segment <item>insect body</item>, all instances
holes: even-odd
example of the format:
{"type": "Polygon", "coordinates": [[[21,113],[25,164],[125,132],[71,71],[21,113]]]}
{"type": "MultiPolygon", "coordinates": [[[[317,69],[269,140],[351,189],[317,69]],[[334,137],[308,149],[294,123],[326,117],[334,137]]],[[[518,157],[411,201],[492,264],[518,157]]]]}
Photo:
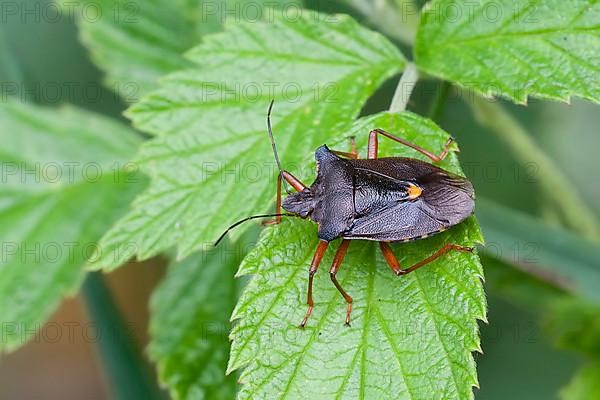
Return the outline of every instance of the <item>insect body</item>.
{"type": "Polygon", "coordinates": [[[319,224],[318,238],[327,242],[342,237],[346,239],[361,239],[390,242],[416,240],[440,232],[461,222],[473,212],[474,198],[472,185],[465,179],[445,171],[431,164],[412,158],[350,159],[340,157],[323,145],[315,153],[318,169],[317,178],[312,185],[288,196],[281,206],[288,212],[314,221],[319,224]]]}
{"type": "Polygon", "coordinates": [[[450,251],[470,251],[474,249],[454,244],[447,244],[430,256],[404,270],[393,253],[389,243],[422,239],[442,231],[461,222],[474,212],[474,190],[469,181],[429,163],[417,159],[402,157],[378,158],[378,136],[384,136],[408,146],[430,158],[433,162],[438,163],[447,155],[452,139],[447,141],[442,152],[437,155],[380,129],[373,129],[369,135],[367,159],[359,159],[353,144],[353,150],[349,153],[333,151],[324,145],[316,149],[317,178],[309,187],[305,185],[291,174],[281,168],[274,141],[270,121],[271,102],[267,118],[267,123],[276,161],[280,171],[277,188],[276,218],[268,223],[278,223],[281,219],[281,207],[292,215],[310,219],[317,223],[319,242],[310,266],[307,298],[308,310],[300,325],[304,327],[313,310],[312,287],[314,275],[330,242],[338,238],[343,239],[335,255],[329,272],[332,281],[347,303],[345,324],[349,325],[352,306],[352,299],[340,285],[336,276],[351,240],[356,239],[377,241],[389,266],[396,275],[405,275],[425,265],[450,251]],[[286,187],[289,196],[281,201],[281,184],[289,183],[297,192],[292,194],[286,187]]]}

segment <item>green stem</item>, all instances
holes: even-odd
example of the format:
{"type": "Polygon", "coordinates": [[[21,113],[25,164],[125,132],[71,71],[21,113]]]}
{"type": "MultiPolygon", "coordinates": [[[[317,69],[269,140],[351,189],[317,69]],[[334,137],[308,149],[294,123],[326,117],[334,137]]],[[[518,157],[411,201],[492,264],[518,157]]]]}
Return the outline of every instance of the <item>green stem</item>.
{"type": "Polygon", "coordinates": [[[475,116],[481,124],[496,133],[519,159],[533,162],[537,165],[540,176],[539,183],[545,197],[550,200],[555,207],[560,213],[564,221],[571,229],[591,238],[598,238],[599,230],[595,215],[585,205],[569,180],[550,158],[544,153],[527,132],[515,119],[498,104],[475,96],[474,101],[470,103],[475,116]]]}
{"type": "Polygon", "coordinates": [[[405,67],[404,71],[394,93],[389,109],[389,112],[398,113],[406,110],[407,104],[419,78],[417,69],[415,63],[408,62],[405,67]]]}
{"type": "Polygon", "coordinates": [[[128,329],[115,305],[100,273],[94,272],[88,274],[83,286],[83,294],[90,317],[91,322],[97,327],[99,334],[97,344],[105,374],[109,381],[114,399],[161,399],[162,395],[149,370],[135,346],[135,338],[130,335],[128,329]]]}
{"type": "Polygon", "coordinates": [[[434,121],[438,121],[440,117],[446,103],[446,96],[448,91],[451,87],[451,84],[447,81],[441,81],[436,89],[435,97],[432,103],[428,112],[428,118],[434,121]]]}

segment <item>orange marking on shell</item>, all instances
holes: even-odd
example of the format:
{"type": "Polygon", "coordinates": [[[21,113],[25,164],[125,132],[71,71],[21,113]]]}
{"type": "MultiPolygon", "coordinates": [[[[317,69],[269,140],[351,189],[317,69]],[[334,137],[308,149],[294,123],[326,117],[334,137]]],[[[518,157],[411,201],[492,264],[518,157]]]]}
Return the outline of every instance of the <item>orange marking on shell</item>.
{"type": "Polygon", "coordinates": [[[411,184],[408,189],[408,195],[410,200],[415,199],[419,197],[422,193],[422,189],[419,186],[411,184]]]}

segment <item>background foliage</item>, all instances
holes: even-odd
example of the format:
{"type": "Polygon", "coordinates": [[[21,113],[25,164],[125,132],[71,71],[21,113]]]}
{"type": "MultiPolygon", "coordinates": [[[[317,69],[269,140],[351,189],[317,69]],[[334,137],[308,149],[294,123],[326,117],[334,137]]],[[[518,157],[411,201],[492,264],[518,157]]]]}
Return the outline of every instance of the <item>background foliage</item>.
{"type": "MultiPolygon", "coordinates": [[[[339,277],[357,301],[353,329],[340,329],[344,304],[323,272],[316,281],[317,308],[304,337],[294,327],[304,310],[305,271],[314,245],[314,226],[296,221],[266,230],[237,273],[252,277],[236,308],[229,371],[245,366],[237,386],[235,373],[224,377],[229,349],[229,318],[245,281],[231,279],[242,258],[257,240],[257,231],[239,232],[217,253],[207,247],[229,222],[250,213],[269,210],[273,197],[272,173],[252,182],[219,181],[220,174],[207,174],[271,158],[264,134],[264,110],[270,98],[252,89],[254,82],[297,83],[303,96],[292,103],[276,91],[275,130],[285,163],[298,167],[293,171],[310,182],[312,172],[311,151],[324,141],[343,149],[350,133],[362,139],[372,124],[417,137],[426,148],[439,149],[448,131],[459,140],[464,173],[474,182],[478,195],[477,215],[488,244],[480,249],[487,278],[490,325],[481,325],[485,357],[477,357],[482,398],[548,397],[575,374],[559,394],[565,398],[596,398],[598,394],[598,294],[600,255],[598,240],[598,189],[592,169],[598,166],[590,151],[597,145],[595,105],[577,100],[572,95],[598,102],[600,8],[593,0],[480,2],[467,14],[466,2],[432,1],[419,18],[411,1],[372,4],[355,1],[304,4],[322,14],[304,13],[300,21],[278,18],[270,22],[228,21],[223,28],[220,16],[207,13],[207,2],[96,2],[106,13],[97,21],[79,17],[76,30],[95,65],[103,71],[104,99],[92,101],[79,91],[59,99],[82,107],[59,107],[43,88],[53,82],[84,81],[96,72],[89,63],[68,69],[64,60],[86,60],[72,39],[76,32],[70,24],[35,24],[37,30],[71,38],[71,45],[53,46],[53,57],[25,34],[21,47],[8,40],[29,25],[9,20],[0,31],[3,145],[0,154],[3,170],[0,216],[3,257],[0,273],[0,320],[4,325],[1,351],[12,351],[23,343],[21,330],[45,321],[63,296],[76,292],[88,267],[113,270],[135,254],[141,260],[164,252],[174,260],[150,304],[152,315],[148,353],[174,398],[202,398],[261,397],[280,392],[299,398],[316,382],[336,396],[379,395],[423,398],[470,397],[477,380],[470,352],[480,348],[475,319],[485,319],[485,301],[479,279],[482,269],[475,256],[451,257],[401,281],[392,276],[368,244],[353,244],[339,277]],[[355,118],[387,109],[406,59],[414,59],[421,76],[407,107],[437,122],[443,129],[414,114],[383,114],[354,122],[355,118]],[[104,235],[94,255],[40,261],[28,259],[21,244],[96,243],[104,235]],[[49,178],[41,167],[54,162],[98,163],[104,173],[100,180],[49,178]],[[530,99],[527,109],[504,102],[485,100],[480,95],[497,95],[520,105],[530,99]],[[540,102],[536,98],[571,101],[573,106],[540,102]],[[491,2],[503,12],[497,20],[488,13],[491,2]],[[540,364],[553,366],[550,372],[535,374],[540,364]],[[412,323],[437,330],[408,330],[412,323]],[[580,356],[549,348],[551,342],[580,356]],[[38,87],[24,94],[21,83],[38,87]],[[8,166],[17,165],[16,174],[6,174],[8,166]],[[125,121],[118,115],[130,103],[125,121]],[[23,170],[37,171],[22,181],[23,170]],[[224,89],[236,94],[222,100],[224,89]],[[355,17],[330,14],[334,9],[355,17]],[[264,307],[274,297],[272,309],[264,307]]],[[[438,238],[394,248],[405,264],[432,252],[444,240],[482,241],[474,220],[438,238]]],[[[381,142],[386,155],[407,150],[381,142]]],[[[87,295],[92,313],[104,299],[87,295]]],[[[223,1],[215,5],[244,7],[250,3],[223,1]]],[[[460,171],[455,157],[445,167],[460,171]]]]}

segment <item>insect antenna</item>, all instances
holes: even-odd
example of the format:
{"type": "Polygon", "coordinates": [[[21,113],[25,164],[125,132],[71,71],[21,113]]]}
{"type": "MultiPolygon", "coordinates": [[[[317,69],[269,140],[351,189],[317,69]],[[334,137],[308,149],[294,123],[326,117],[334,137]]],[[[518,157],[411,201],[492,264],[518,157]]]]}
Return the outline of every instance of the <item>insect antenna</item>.
{"type": "MultiPolygon", "coordinates": [[[[287,194],[291,194],[291,192],[287,185],[287,181],[283,177],[283,170],[279,159],[273,134],[272,129],[271,120],[270,118],[272,109],[274,102],[274,98],[270,103],[268,110],[267,117],[267,122],[268,132],[272,147],[273,152],[275,159],[279,172],[280,178],[287,194]]],[[[279,213],[272,214],[265,214],[250,216],[242,219],[236,222],[226,229],[215,242],[213,246],[217,246],[226,235],[234,228],[250,220],[261,218],[273,217],[292,216],[296,216],[295,214],[279,213]]]]}
{"type": "Polygon", "coordinates": [[[227,228],[220,236],[214,244],[215,248],[225,236],[234,228],[240,225],[245,222],[255,219],[262,218],[274,217],[278,217],[287,216],[285,217],[293,216],[297,216],[293,214],[281,213],[275,213],[273,214],[265,214],[250,216],[242,219],[236,222],[227,228]]]}
{"type": "Polygon", "coordinates": [[[286,181],[283,177],[283,170],[279,159],[273,134],[272,130],[271,121],[271,113],[274,102],[274,99],[272,99],[269,106],[267,116],[267,124],[269,137],[271,142],[272,148],[277,166],[279,170],[279,175],[285,190],[287,194],[292,194],[288,186],[286,181]]]}

